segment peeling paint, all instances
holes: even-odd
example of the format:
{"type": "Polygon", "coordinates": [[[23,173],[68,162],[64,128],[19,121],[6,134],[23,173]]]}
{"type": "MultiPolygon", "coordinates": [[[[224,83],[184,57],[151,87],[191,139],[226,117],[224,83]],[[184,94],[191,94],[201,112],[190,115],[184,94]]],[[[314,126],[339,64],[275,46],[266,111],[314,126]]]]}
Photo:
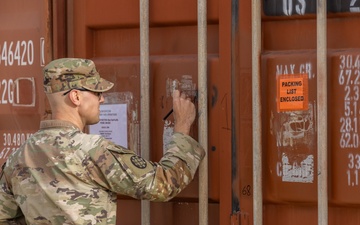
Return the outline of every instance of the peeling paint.
{"type": "Polygon", "coordinates": [[[277,165],[277,176],[281,177],[283,182],[289,182],[312,183],[314,182],[314,149],[316,149],[316,132],[315,103],[309,103],[309,110],[299,111],[292,111],[279,113],[271,112],[270,121],[270,133],[275,139],[278,152],[279,161],[277,165]]]}
{"type": "Polygon", "coordinates": [[[309,155],[303,160],[299,163],[295,162],[297,161],[292,162],[290,161],[288,156],[284,153],[282,155],[282,159],[281,166],[279,165],[277,166],[282,168],[281,172],[278,171],[278,174],[282,176],[282,181],[287,182],[295,182],[308,183],[312,183],[314,180],[314,157],[313,155],[309,155]]]}
{"type": "Polygon", "coordinates": [[[171,97],[172,92],[175,90],[179,90],[184,93],[189,97],[193,99],[196,95],[196,83],[193,82],[192,77],[191,75],[182,75],[180,80],[168,78],[166,82],[166,97],[171,97]]]}
{"type": "Polygon", "coordinates": [[[314,114],[315,114],[313,105],[309,102],[309,109],[305,111],[295,111],[279,113],[276,119],[272,111],[270,126],[270,134],[276,134],[276,143],[277,147],[285,147],[289,146],[293,147],[297,144],[301,144],[312,145],[315,140],[315,131],[314,114]]]}

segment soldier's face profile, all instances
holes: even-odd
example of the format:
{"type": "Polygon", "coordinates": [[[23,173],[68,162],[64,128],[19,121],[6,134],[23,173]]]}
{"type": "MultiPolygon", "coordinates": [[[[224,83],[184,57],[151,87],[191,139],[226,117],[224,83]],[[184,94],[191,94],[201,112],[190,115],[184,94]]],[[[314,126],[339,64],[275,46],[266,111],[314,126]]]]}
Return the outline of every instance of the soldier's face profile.
{"type": "Polygon", "coordinates": [[[90,91],[82,91],[81,93],[82,95],[81,104],[79,108],[79,112],[81,116],[85,122],[86,125],[90,125],[98,123],[100,119],[100,105],[104,100],[103,96],[90,91]]]}

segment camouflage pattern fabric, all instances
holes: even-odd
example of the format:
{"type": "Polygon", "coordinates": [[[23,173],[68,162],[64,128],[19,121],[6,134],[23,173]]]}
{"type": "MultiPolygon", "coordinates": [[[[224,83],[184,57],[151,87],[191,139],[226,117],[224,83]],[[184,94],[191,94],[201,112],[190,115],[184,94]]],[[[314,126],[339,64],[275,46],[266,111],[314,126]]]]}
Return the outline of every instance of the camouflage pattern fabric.
{"type": "Polygon", "coordinates": [[[43,69],[44,77],[44,89],[47,94],[79,88],[83,88],[91,91],[98,92],[103,92],[108,90],[112,88],[114,84],[111,82],[101,78],[97,70],[93,61],[88,59],[70,58],[63,58],[52,61],[43,69]]]}
{"type": "Polygon", "coordinates": [[[166,153],[159,162],[151,162],[140,157],[133,152],[111,142],[101,136],[83,133],[74,125],[65,121],[55,120],[41,121],[41,129],[27,140],[28,141],[9,157],[0,180],[0,224],[22,224],[9,222],[10,219],[26,217],[26,223],[31,225],[48,224],[56,225],[73,224],[116,224],[116,208],[117,194],[127,195],[137,199],[145,199],[153,201],[167,201],[175,196],[188,185],[193,178],[200,162],[205,154],[201,146],[189,136],[179,133],[174,133],[166,153]]]}

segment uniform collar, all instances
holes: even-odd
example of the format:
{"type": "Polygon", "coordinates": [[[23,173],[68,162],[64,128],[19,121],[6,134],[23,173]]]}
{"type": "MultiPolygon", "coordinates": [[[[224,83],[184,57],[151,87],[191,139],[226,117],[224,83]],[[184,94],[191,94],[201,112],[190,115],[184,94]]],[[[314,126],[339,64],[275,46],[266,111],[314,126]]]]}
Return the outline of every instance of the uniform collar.
{"type": "Polygon", "coordinates": [[[40,129],[55,128],[63,127],[64,128],[70,128],[79,130],[79,128],[72,123],[68,121],[60,120],[45,120],[40,122],[40,129]]]}

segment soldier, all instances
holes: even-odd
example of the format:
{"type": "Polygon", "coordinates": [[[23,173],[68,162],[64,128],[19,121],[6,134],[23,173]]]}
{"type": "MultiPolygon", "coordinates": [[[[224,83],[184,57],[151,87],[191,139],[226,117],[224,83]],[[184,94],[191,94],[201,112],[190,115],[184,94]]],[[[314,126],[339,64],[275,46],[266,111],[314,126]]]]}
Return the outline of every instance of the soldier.
{"type": "Polygon", "coordinates": [[[116,208],[117,194],[127,195],[137,199],[144,199],[152,201],[167,201],[174,197],[191,182],[200,162],[205,155],[203,148],[193,139],[189,135],[190,128],[195,118],[196,113],[194,104],[177,90],[173,92],[173,106],[175,122],[173,136],[165,154],[159,162],[152,162],[144,159],[133,152],[106,139],[99,135],[83,133],[85,126],[98,123],[100,111],[99,106],[104,100],[102,93],[112,88],[114,84],[100,77],[93,61],[85,59],[66,58],[52,61],[44,69],[44,88],[52,110],[52,120],[41,121],[40,130],[34,134],[15,152],[8,158],[1,173],[0,188],[0,224],[26,224],[45,224],[116,224],[116,208]]]}

